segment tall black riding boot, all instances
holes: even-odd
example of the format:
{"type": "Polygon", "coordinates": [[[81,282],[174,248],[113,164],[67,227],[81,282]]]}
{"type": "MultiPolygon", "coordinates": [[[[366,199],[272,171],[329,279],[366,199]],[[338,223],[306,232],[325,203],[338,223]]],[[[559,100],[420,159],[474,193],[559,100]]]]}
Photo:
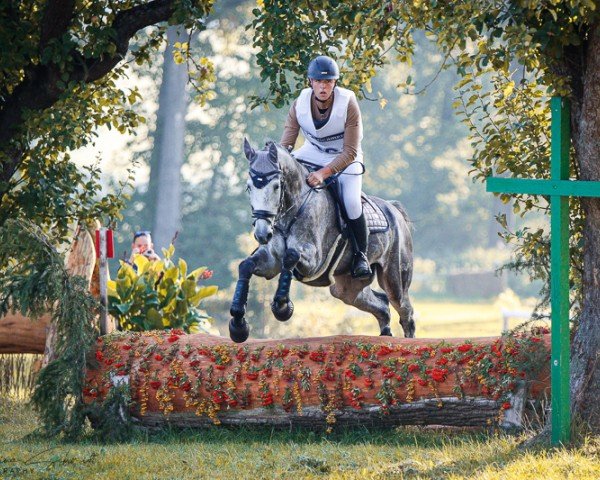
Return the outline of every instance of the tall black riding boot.
{"type": "Polygon", "coordinates": [[[348,220],[348,224],[354,237],[354,248],[355,250],[351,268],[351,275],[355,278],[369,278],[372,274],[367,257],[368,233],[368,229],[364,213],[359,218],[352,220],[348,220]]]}

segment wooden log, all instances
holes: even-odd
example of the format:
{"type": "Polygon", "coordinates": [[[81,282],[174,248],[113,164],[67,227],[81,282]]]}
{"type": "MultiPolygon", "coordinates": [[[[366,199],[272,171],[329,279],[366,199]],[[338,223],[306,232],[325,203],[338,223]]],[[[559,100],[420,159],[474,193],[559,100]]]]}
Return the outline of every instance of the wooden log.
{"type": "MultiPolygon", "coordinates": [[[[46,343],[48,337],[53,338],[53,332],[48,333],[51,329],[50,315],[44,315],[37,319],[31,319],[18,313],[10,314],[0,318],[0,353],[47,353],[46,357],[50,357],[46,343]]],[[[94,244],[91,236],[87,230],[80,229],[74,240],[66,260],[66,269],[73,275],[83,276],[87,281],[89,286],[96,261],[94,244]]]]}
{"type": "Polygon", "coordinates": [[[512,425],[518,425],[523,400],[513,400],[513,395],[527,385],[530,397],[537,398],[549,391],[549,371],[538,366],[548,364],[549,336],[540,332],[512,337],[465,339],[400,339],[385,337],[345,336],[283,340],[254,340],[240,346],[220,337],[199,334],[187,335],[177,332],[117,333],[100,338],[89,369],[84,394],[88,402],[100,402],[116,386],[127,386],[133,399],[132,414],[144,425],[202,426],[221,423],[231,425],[261,424],[280,427],[293,425],[318,426],[337,424],[350,425],[425,425],[482,426],[501,423],[506,416],[512,425]]]}

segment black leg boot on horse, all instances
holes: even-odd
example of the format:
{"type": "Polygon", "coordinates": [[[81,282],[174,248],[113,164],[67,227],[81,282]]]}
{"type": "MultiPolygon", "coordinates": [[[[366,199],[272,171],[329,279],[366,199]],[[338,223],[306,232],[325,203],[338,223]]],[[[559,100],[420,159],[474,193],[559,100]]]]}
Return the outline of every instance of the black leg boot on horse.
{"type": "Polygon", "coordinates": [[[364,214],[363,212],[357,219],[348,219],[348,223],[353,239],[354,255],[351,268],[351,274],[353,278],[364,279],[369,279],[372,275],[372,271],[370,267],[367,255],[368,237],[368,228],[364,214]]]}
{"type": "Polygon", "coordinates": [[[283,261],[282,272],[279,278],[278,287],[271,305],[272,312],[277,320],[282,321],[286,321],[290,319],[294,311],[294,306],[289,297],[289,293],[293,276],[293,270],[296,266],[300,258],[300,253],[296,250],[290,248],[286,250],[283,261]]]}

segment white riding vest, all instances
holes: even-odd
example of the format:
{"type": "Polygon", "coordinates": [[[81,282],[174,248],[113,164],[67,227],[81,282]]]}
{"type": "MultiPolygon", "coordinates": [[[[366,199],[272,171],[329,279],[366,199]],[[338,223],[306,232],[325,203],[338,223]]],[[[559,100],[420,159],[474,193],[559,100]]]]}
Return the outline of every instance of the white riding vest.
{"type": "MultiPolygon", "coordinates": [[[[334,99],[329,119],[325,125],[317,130],[314,124],[311,108],[312,88],[303,89],[298,98],[296,105],[296,117],[305,139],[304,144],[297,150],[293,152],[293,156],[323,166],[328,164],[343,151],[344,135],[349,100],[356,95],[350,90],[336,86],[334,90],[334,99]]],[[[363,155],[360,143],[362,139],[362,121],[361,119],[359,144],[355,160],[362,163],[363,155]]]]}

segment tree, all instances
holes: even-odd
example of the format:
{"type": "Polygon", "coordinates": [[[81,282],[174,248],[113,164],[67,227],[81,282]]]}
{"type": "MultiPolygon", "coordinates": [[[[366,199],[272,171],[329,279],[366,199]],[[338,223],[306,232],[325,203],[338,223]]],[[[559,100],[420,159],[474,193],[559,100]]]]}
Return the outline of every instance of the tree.
{"type": "MultiPolygon", "coordinates": [[[[27,218],[41,226],[52,227],[52,238],[60,240],[66,236],[69,223],[75,220],[117,216],[123,200],[112,194],[99,199],[99,173],[94,165],[82,171],[71,162],[68,151],[85,145],[93,140],[94,130],[103,124],[121,131],[133,131],[141,120],[129,107],[139,96],[138,90],[124,91],[115,82],[126,73],[127,64],[123,62],[133,41],[139,41],[131,54],[132,60],[142,63],[149,59],[149,52],[160,46],[166,27],[160,22],[184,23],[188,28],[199,29],[212,4],[212,0],[198,1],[158,0],[151,1],[131,0],[115,3],[107,0],[88,2],[78,0],[14,1],[2,2],[0,9],[0,42],[11,47],[10,54],[2,55],[0,62],[0,227],[9,218],[27,218]]],[[[200,84],[208,72],[200,70],[195,73],[200,84]]]]}
{"type": "MultiPolygon", "coordinates": [[[[505,1],[425,2],[375,1],[353,2],[329,2],[326,9],[318,10],[307,0],[266,0],[255,10],[256,44],[261,50],[257,55],[264,79],[270,83],[269,94],[254,99],[256,103],[271,101],[280,106],[301,87],[304,75],[303,67],[316,52],[338,53],[343,65],[343,83],[357,91],[368,91],[376,69],[388,61],[388,53],[392,51],[397,62],[410,62],[414,52],[414,33],[422,30],[436,42],[444,58],[441,69],[452,65],[463,78],[456,86],[462,96],[456,106],[469,127],[475,152],[471,160],[474,178],[481,179],[495,171],[534,177],[548,177],[549,93],[570,96],[572,107],[573,175],[583,180],[600,180],[600,32],[600,16],[596,10],[597,3],[590,0],[558,0],[550,2],[505,1]],[[520,64],[518,79],[510,67],[520,64]]],[[[575,265],[580,267],[581,279],[574,278],[575,293],[581,300],[581,311],[576,320],[572,349],[572,403],[574,412],[596,432],[600,431],[600,371],[597,354],[600,349],[600,329],[597,322],[600,300],[598,272],[600,268],[600,202],[596,199],[582,199],[580,203],[572,201],[573,254],[575,265]]],[[[518,247],[533,275],[547,279],[547,232],[541,231],[508,233],[508,238],[522,239],[518,247]]],[[[521,213],[548,208],[544,198],[518,197],[512,208],[521,213]]],[[[413,79],[406,78],[402,85],[409,88],[413,79]]]]}
{"type": "Polygon", "coordinates": [[[188,43],[189,37],[183,27],[171,26],[167,31],[167,45],[163,57],[163,73],[159,96],[159,106],[157,114],[156,129],[154,133],[154,145],[151,164],[151,173],[149,189],[150,202],[148,206],[153,213],[153,239],[156,249],[167,248],[175,233],[181,229],[181,167],[184,161],[185,133],[185,119],[187,111],[188,99],[186,88],[188,76],[184,65],[179,65],[174,61],[175,45],[188,43]]]}

